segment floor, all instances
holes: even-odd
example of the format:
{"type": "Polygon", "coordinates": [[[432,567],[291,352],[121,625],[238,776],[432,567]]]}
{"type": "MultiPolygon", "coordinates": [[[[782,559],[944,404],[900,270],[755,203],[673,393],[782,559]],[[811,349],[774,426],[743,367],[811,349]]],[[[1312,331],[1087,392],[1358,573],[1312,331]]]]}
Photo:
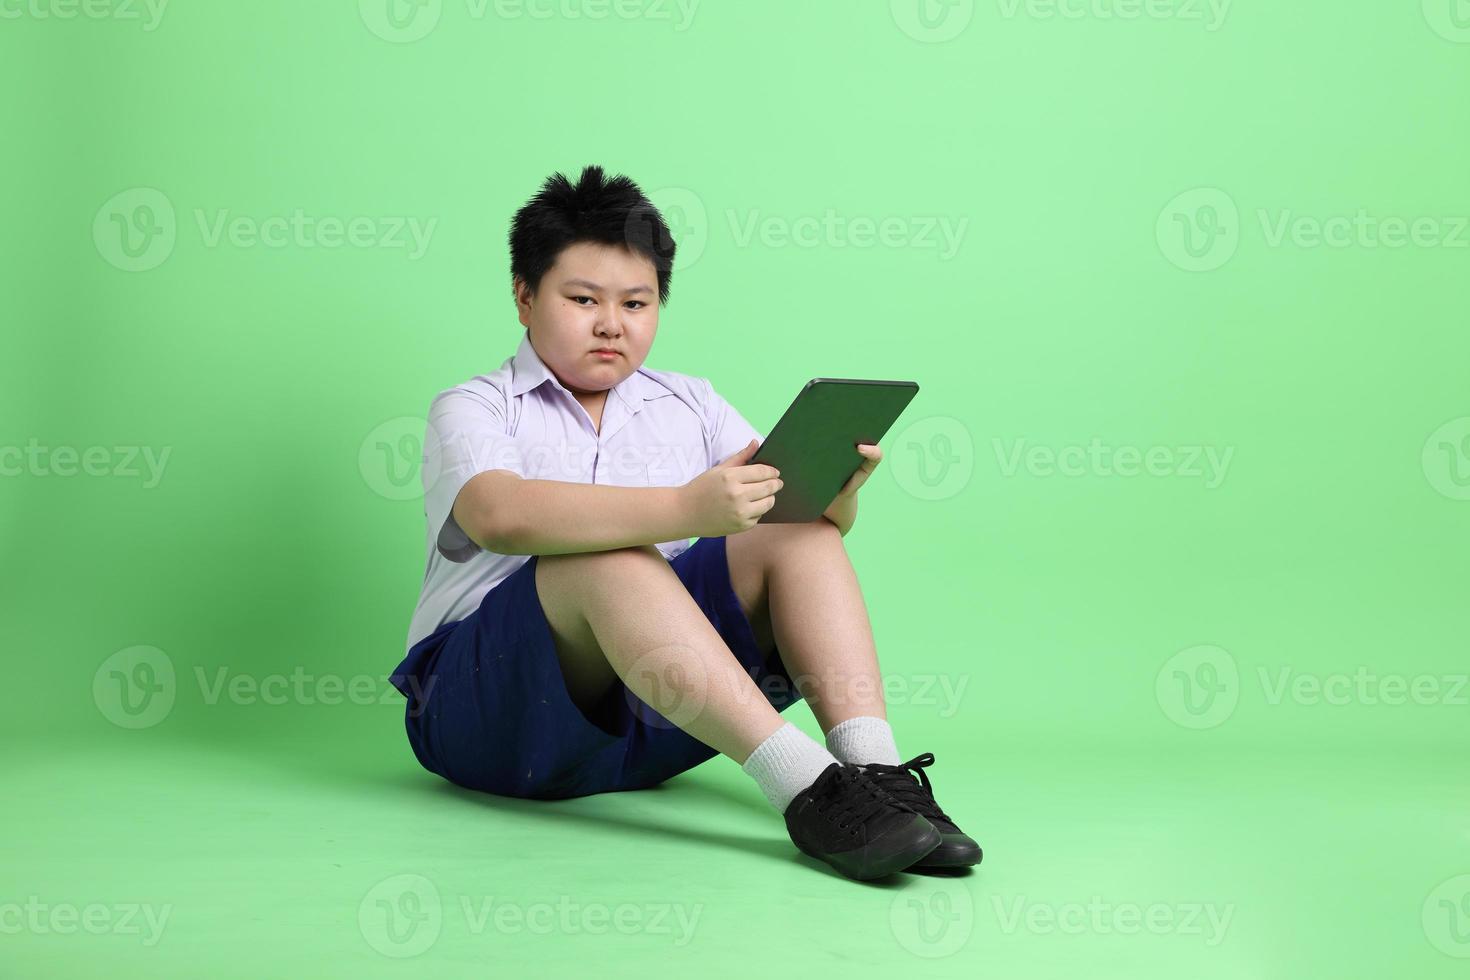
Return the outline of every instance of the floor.
{"type": "Polygon", "coordinates": [[[155,729],[45,745],[10,741],[0,885],[0,975],[7,977],[485,976],[507,968],[546,975],[670,973],[689,976],[810,975],[815,968],[853,976],[1133,977],[1464,977],[1470,950],[1470,790],[1461,760],[1426,751],[1284,751],[1279,747],[1165,754],[1143,747],[931,744],[939,801],[986,847],[986,862],[965,876],[900,875],[878,883],[853,883],[797,853],[753,783],[719,757],[652,790],[542,804],[463,791],[419,769],[395,730],[303,746],[302,739],[239,732],[225,739],[165,738],[155,729]]]}

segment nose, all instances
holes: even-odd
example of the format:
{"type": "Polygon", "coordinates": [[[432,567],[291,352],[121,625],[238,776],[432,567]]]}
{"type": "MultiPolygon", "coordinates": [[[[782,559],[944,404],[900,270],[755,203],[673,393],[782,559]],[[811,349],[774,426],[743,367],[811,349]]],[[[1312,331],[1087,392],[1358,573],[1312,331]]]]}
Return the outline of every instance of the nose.
{"type": "Polygon", "coordinates": [[[618,318],[619,314],[614,311],[609,312],[605,306],[602,313],[596,319],[595,331],[598,336],[613,340],[621,336],[622,330],[618,318]]]}

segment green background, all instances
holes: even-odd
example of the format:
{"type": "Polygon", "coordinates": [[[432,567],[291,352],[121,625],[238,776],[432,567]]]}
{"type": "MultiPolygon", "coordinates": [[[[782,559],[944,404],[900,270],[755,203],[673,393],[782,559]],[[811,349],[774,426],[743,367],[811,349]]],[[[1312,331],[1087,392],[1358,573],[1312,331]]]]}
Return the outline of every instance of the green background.
{"type": "Polygon", "coordinates": [[[0,358],[0,599],[9,697],[0,892],[0,976],[483,976],[495,969],[803,973],[1138,977],[1462,976],[1470,947],[1465,596],[1470,496],[1467,300],[1470,5],[1443,3],[1198,3],[934,4],[921,21],[910,3],[701,2],[686,23],[675,5],[432,3],[394,29],[381,3],[175,3],[67,17],[66,0],[32,0],[0,10],[4,356],[0,358]],[[376,447],[385,441],[408,468],[433,393],[500,365],[518,343],[504,242],[509,218],[549,173],[594,163],[634,177],[666,211],[683,251],[649,366],[705,376],[763,432],[810,376],[913,378],[923,389],[889,436],[847,543],[868,600],[903,757],[933,750],[938,799],[988,851],[973,875],[853,884],[798,856],[755,786],[722,758],[649,791],[539,805],[458,790],[416,765],[386,675],[398,662],[424,568],[423,505],[376,447]],[[520,915],[549,904],[699,917],[691,935],[475,919],[487,900],[520,915]],[[138,680],[138,659],[175,677],[140,728],[121,705],[113,671],[138,680]],[[220,216],[252,226],[300,211],[318,229],[275,245],[210,234],[220,216]],[[1156,455],[1160,472],[1126,476],[1091,458],[1067,474],[1045,462],[1094,445],[1156,455]],[[357,697],[310,685],[279,704],[212,691],[221,676],[252,685],[293,676],[356,687],[357,697]],[[96,476],[18,460],[28,446],[107,449],[96,476]],[[102,909],[98,934],[20,921],[35,906],[102,909]],[[319,223],[357,218],[374,241],[329,247],[319,223]],[[165,230],[130,259],[112,216],[165,230]],[[1231,455],[1215,482],[1191,471],[1193,446],[1231,455]],[[156,943],[122,910],[131,904],[169,915],[156,943]],[[420,256],[391,230],[401,217],[433,229],[420,256]],[[382,900],[420,924],[407,940],[382,928],[382,900]],[[126,453],[170,453],[156,486],[126,453]],[[1418,220],[1418,239],[1387,248],[1380,237],[1418,220]]]}

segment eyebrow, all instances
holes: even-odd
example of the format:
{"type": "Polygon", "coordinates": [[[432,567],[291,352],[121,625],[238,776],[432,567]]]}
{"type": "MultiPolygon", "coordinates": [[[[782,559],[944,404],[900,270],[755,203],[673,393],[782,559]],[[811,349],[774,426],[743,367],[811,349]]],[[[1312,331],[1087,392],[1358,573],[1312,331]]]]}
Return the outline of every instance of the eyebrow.
{"type": "MultiPolygon", "coordinates": [[[[582,279],[572,279],[565,282],[564,285],[571,286],[580,286],[595,291],[601,291],[603,287],[595,283],[582,279]]],[[[640,285],[628,288],[624,291],[625,295],[637,293],[653,293],[652,289],[645,285],[640,285]]]]}

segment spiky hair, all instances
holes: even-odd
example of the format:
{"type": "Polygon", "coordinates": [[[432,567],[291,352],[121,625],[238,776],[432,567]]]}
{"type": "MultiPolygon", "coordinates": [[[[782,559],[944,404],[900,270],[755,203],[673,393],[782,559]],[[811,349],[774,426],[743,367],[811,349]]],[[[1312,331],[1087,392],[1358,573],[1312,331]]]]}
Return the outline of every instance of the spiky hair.
{"type": "Polygon", "coordinates": [[[560,171],[547,178],[538,193],[515,214],[509,234],[512,282],[523,279],[535,295],[542,279],[564,249],[576,243],[586,241],[623,247],[650,260],[656,269],[660,305],[667,304],[676,247],[666,221],[633,180],[620,174],[607,178],[599,165],[585,166],[575,187],[560,171]]]}

